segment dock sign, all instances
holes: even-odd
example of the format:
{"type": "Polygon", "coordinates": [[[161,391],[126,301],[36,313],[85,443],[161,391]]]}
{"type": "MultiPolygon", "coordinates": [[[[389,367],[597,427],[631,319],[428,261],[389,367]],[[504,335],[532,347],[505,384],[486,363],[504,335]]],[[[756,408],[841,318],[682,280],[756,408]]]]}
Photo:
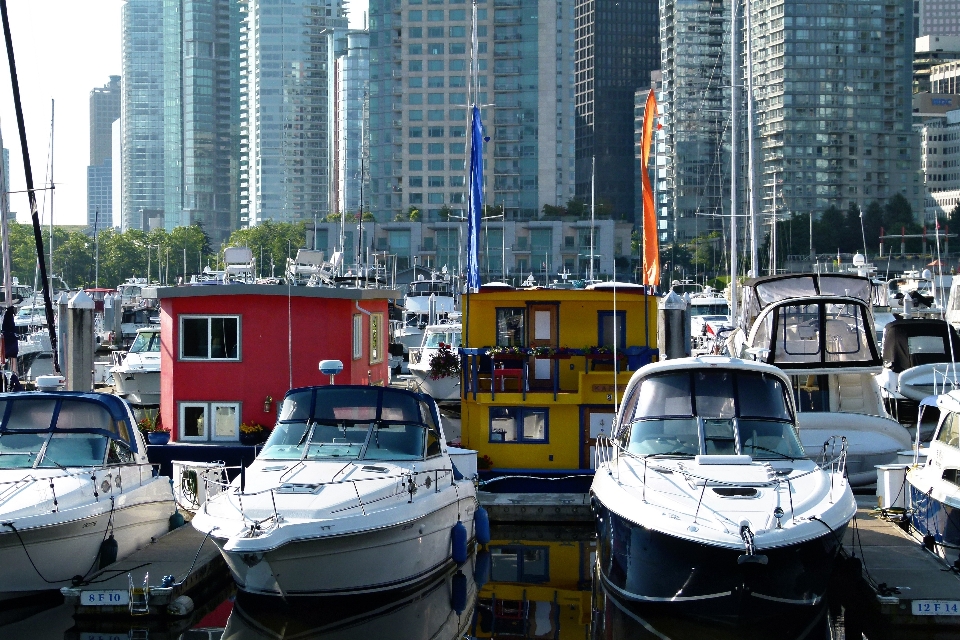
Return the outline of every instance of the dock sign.
{"type": "Polygon", "coordinates": [[[81,592],[80,604],[83,606],[127,606],[129,603],[129,594],[127,590],[85,590],[81,592]]]}
{"type": "Polygon", "coordinates": [[[912,609],[913,615],[926,616],[960,616],[960,601],[956,600],[912,600],[912,609]]]}

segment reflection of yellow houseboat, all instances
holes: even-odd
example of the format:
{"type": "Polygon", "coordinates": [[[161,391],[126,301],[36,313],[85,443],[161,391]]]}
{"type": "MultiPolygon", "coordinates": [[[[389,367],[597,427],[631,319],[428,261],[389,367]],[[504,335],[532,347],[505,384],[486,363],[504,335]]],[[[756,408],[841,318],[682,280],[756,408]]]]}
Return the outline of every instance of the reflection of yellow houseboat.
{"type": "Polygon", "coordinates": [[[485,455],[496,470],[538,470],[565,471],[593,469],[595,438],[601,431],[609,435],[614,412],[614,392],[622,393],[632,372],[655,357],[657,302],[638,285],[617,285],[616,291],[608,284],[589,289],[482,290],[465,298],[462,398],[462,446],[478,450],[482,468],[485,455]]]}
{"type": "Polygon", "coordinates": [[[538,529],[506,527],[496,527],[493,531],[494,538],[488,546],[491,560],[489,582],[480,589],[474,635],[479,638],[547,638],[560,640],[587,637],[591,616],[591,584],[596,546],[592,528],[541,529],[549,534],[549,540],[531,540],[538,529]],[[523,536],[520,541],[513,536],[523,536]]]}

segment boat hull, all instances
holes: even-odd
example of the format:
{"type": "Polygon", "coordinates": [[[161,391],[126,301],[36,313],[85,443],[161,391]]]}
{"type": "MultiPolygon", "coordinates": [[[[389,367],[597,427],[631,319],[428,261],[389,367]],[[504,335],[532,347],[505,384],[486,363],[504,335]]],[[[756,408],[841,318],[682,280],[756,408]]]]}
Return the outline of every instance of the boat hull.
{"type": "Polygon", "coordinates": [[[226,540],[213,538],[220,549],[239,588],[248,593],[283,597],[302,596],[333,596],[390,591],[405,588],[429,579],[437,573],[452,566],[452,529],[462,513],[469,540],[473,539],[473,496],[468,499],[449,503],[415,520],[371,530],[335,536],[324,536],[318,523],[316,537],[298,540],[261,553],[229,551],[224,548],[226,540]]]}
{"type": "Polygon", "coordinates": [[[432,379],[430,375],[429,368],[424,369],[417,366],[413,366],[409,368],[409,373],[413,376],[420,391],[429,395],[438,401],[458,401],[461,399],[460,376],[449,376],[437,379],[432,379]]]}
{"type": "MultiPolygon", "coordinates": [[[[923,535],[932,535],[937,543],[951,547],[960,546],[960,510],[931,496],[908,481],[907,485],[910,491],[911,517],[912,524],[923,535]]],[[[938,545],[942,553],[944,548],[938,545]]]]}
{"type": "Polygon", "coordinates": [[[823,602],[845,526],[833,533],[824,529],[824,535],[798,544],[772,549],[758,549],[756,553],[767,557],[767,564],[737,563],[744,550],[711,546],[662,533],[633,522],[597,504],[598,530],[598,567],[605,586],[621,599],[638,603],[682,607],[684,612],[719,617],[755,618],[777,615],[785,611],[810,608],[823,602]]]}
{"type": "MultiPolygon", "coordinates": [[[[108,535],[108,524],[111,519],[108,499],[92,513],[92,508],[78,508],[63,513],[64,521],[42,526],[18,529],[16,534],[9,526],[0,527],[0,599],[20,596],[32,592],[57,589],[71,585],[74,576],[87,576],[98,568],[95,564],[102,542],[108,535]]],[[[169,518],[175,509],[172,498],[167,500],[140,503],[117,509],[112,514],[112,531],[118,546],[117,558],[121,559],[169,530],[169,518]]]]}
{"type": "Polygon", "coordinates": [[[132,404],[143,405],[160,405],[160,370],[122,370],[114,369],[112,372],[117,395],[125,399],[132,404]]]}

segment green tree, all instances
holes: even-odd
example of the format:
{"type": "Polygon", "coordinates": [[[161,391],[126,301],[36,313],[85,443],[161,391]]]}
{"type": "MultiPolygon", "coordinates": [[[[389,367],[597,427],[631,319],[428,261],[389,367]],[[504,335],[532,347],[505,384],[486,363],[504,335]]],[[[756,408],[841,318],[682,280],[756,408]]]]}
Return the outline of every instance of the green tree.
{"type": "Polygon", "coordinates": [[[407,215],[407,219],[412,222],[420,221],[422,216],[420,210],[412,205],[408,211],[407,215]]]}
{"type": "Polygon", "coordinates": [[[582,219],[589,216],[590,212],[589,206],[582,200],[575,197],[567,202],[566,207],[568,214],[577,218],[582,219]]]}
{"type": "Polygon", "coordinates": [[[438,213],[439,220],[444,221],[449,221],[452,214],[452,210],[449,206],[445,204],[441,208],[438,213]]]}
{"type": "Polygon", "coordinates": [[[282,269],[286,259],[294,256],[298,249],[305,246],[306,238],[306,226],[304,222],[292,223],[277,223],[267,220],[258,225],[233,231],[225,246],[245,246],[250,248],[258,264],[258,273],[261,277],[275,274],[267,265],[278,266],[282,269]]]}

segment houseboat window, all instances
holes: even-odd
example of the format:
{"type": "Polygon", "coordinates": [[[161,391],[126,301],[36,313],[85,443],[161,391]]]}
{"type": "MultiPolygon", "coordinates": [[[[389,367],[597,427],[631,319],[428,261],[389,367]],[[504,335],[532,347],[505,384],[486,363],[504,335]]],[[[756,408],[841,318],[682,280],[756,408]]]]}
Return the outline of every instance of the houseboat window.
{"type": "Polygon", "coordinates": [[[937,440],[953,447],[960,447],[960,418],[957,414],[950,412],[943,421],[937,436],[937,440]]]}
{"type": "Polygon", "coordinates": [[[353,337],[352,359],[360,359],[363,354],[362,349],[363,339],[362,316],[356,313],[353,317],[353,337]]]}
{"type": "Polygon", "coordinates": [[[236,360],[240,358],[240,333],[239,328],[240,320],[239,316],[224,316],[202,317],[180,316],[180,359],[207,359],[236,360]]]}
{"type": "Polygon", "coordinates": [[[239,426],[240,404],[235,402],[219,402],[201,403],[181,403],[180,408],[180,438],[186,440],[199,440],[236,441],[239,436],[239,426]]]}
{"type": "Polygon", "coordinates": [[[159,332],[138,332],[134,341],[129,350],[132,353],[150,352],[152,353],[160,351],[160,336],[159,332]]]}
{"type": "Polygon", "coordinates": [[[508,347],[525,345],[525,308],[496,308],[496,314],[497,346],[501,346],[508,347]]]}
{"type": "Polygon", "coordinates": [[[490,407],[490,442],[547,443],[548,410],[539,408],[500,407],[490,407]]]}
{"type": "Polygon", "coordinates": [[[549,580],[549,551],[547,547],[512,546],[508,547],[490,547],[491,567],[491,578],[494,582],[522,583],[532,583],[545,582],[549,580]]]}
{"type": "Polygon", "coordinates": [[[616,322],[614,322],[614,312],[610,311],[600,311],[598,314],[598,346],[604,346],[613,348],[615,335],[617,349],[624,349],[626,345],[626,312],[622,311],[616,312],[616,322]]]}

